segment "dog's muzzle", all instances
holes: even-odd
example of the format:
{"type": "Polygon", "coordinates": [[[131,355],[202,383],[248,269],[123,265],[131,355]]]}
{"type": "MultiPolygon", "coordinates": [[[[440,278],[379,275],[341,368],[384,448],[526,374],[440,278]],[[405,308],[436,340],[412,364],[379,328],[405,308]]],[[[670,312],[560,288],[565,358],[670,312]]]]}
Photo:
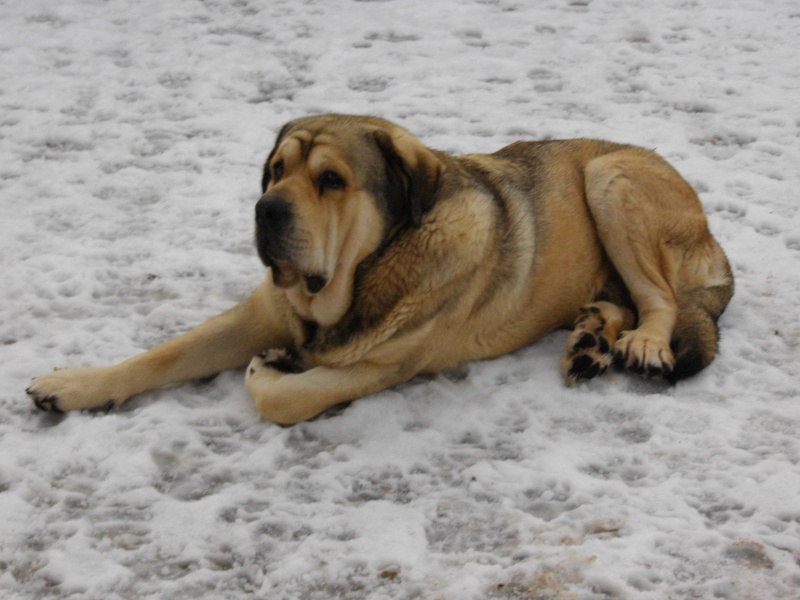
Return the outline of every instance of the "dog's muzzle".
{"type": "Polygon", "coordinates": [[[321,274],[301,272],[295,262],[297,257],[293,255],[292,236],[294,225],[294,217],[292,205],[281,197],[269,195],[265,195],[257,203],[255,209],[256,235],[256,244],[259,256],[264,264],[272,269],[274,282],[281,287],[287,287],[295,284],[301,277],[309,294],[316,294],[327,285],[327,277],[321,274]]]}
{"type": "Polygon", "coordinates": [[[272,268],[276,276],[276,280],[281,280],[279,264],[288,264],[292,262],[291,250],[288,238],[293,226],[293,215],[292,206],[285,200],[279,197],[265,195],[257,203],[255,209],[255,229],[256,245],[259,256],[265,265],[272,268]]]}
{"type": "Polygon", "coordinates": [[[263,231],[270,238],[275,238],[279,239],[290,227],[293,219],[292,208],[290,204],[282,198],[275,196],[264,196],[256,203],[255,214],[256,225],[259,233],[263,231]]]}
{"type": "Polygon", "coordinates": [[[293,214],[291,205],[282,198],[274,196],[263,196],[257,203],[255,209],[256,237],[256,243],[259,254],[263,262],[272,267],[275,260],[289,260],[290,254],[286,238],[292,228],[293,214]]]}

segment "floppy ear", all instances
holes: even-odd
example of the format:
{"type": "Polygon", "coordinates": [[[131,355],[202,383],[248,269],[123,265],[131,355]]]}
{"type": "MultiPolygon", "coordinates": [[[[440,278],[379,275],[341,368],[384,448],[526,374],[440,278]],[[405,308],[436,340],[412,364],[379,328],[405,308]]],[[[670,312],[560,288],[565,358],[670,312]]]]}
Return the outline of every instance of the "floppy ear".
{"type": "Polygon", "coordinates": [[[423,215],[433,206],[439,188],[442,169],[442,164],[432,151],[428,149],[409,134],[401,130],[400,134],[393,136],[384,131],[374,131],[374,137],[383,156],[386,167],[389,209],[397,223],[410,222],[415,227],[420,227],[423,215]]]}
{"type": "Polygon", "coordinates": [[[266,190],[271,178],[271,170],[269,165],[277,150],[281,142],[288,132],[290,127],[291,123],[288,123],[283,126],[278,135],[271,151],[264,165],[261,184],[262,195],[266,190]]]}

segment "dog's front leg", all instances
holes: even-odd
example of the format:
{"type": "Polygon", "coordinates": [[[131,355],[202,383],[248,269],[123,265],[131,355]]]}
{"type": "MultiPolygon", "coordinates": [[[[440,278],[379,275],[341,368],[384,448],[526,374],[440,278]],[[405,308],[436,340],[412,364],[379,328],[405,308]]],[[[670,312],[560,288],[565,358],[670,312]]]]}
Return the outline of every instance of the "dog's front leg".
{"type": "Polygon", "coordinates": [[[209,376],[224,370],[245,366],[254,354],[266,348],[287,345],[290,333],[276,314],[271,285],[268,281],[259,287],[249,299],[178,337],[157,347],[111,367],[70,369],[58,370],[35,379],[27,391],[36,406],[43,410],[58,412],[77,409],[88,409],[121,404],[134,395],[161,386],[209,376]]]}
{"type": "Polygon", "coordinates": [[[407,380],[411,376],[406,376],[398,366],[364,362],[346,367],[333,367],[319,366],[300,372],[283,351],[272,351],[253,358],[246,371],[245,385],[253,398],[257,409],[264,419],[282,425],[290,425],[309,419],[338,404],[354,400],[368,394],[382,390],[407,380]]]}

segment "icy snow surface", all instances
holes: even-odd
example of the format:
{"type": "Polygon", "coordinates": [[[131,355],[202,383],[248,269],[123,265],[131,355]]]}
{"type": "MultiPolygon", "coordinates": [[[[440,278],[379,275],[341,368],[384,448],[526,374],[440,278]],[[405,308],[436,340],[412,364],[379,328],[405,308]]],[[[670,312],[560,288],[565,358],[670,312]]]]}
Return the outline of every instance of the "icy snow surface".
{"type": "Polygon", "coordinates": [[[800,7],[796,0],[542,0],[321,0],[11,1],[0,4],[0,593],[3,599],[314,599],[669,598],[783,599],[800,597],[800,309],[800,7]],[[454,152],[491,151],[519,138],[600,137],[652,147],[668,158],[699,191],[713,230],[727,250],[737,278],[737,293],[723,318],[720,356],[706,372],[671,389],[616,373],[574,389],[564,388],[557,369],[566,334],[560,331],[511,356],[387,390],[312,422],[285,429],[260,421],[236,371],[207,382],[145,394],[114,414],[50,417],[35,413],[23,392],[31,377],[57,367],[108,364],[166,340],[246,297],[265,272],[252,249],[252,207],[258,195],[261,165],[282,122],[322,111],[370,113],[398,121],[432,146],[454,152]]]}

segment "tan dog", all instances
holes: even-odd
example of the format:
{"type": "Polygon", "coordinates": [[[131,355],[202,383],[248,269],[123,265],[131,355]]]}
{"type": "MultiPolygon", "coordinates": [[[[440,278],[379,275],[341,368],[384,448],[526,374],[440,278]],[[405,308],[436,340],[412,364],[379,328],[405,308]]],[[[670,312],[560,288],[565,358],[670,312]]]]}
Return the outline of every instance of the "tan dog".
{"type": "Polygon", "coordinates": [[[634,372],[675,380],[696,373],[711,362],[718,348],[716,322],[733,294],[733,281],[727,258],[710,233],[696,193],[661,157],[644,149],[601,141],[583,140],[514,143],[493,154],[455,157],[427,148],[405,130],[378,118],[325,115],[296,120],[283,127],[264,168],[263,194],[256,206],[256,245],[268,269],[266,279],[249,299],[176,339],[112,367],[59,370],[34,380],[28,391],[39,409],[58,411],[118,405],[144,390],[248,365],[245,383],[263,417],[285,425],[308,419],[330,407],[401,383],[420,373],[435,373],[463,362],[496,357],[525,346],[554,329],[575,323],[561,368],[568,383],[600,375],[614,362],[634,372]]]}

